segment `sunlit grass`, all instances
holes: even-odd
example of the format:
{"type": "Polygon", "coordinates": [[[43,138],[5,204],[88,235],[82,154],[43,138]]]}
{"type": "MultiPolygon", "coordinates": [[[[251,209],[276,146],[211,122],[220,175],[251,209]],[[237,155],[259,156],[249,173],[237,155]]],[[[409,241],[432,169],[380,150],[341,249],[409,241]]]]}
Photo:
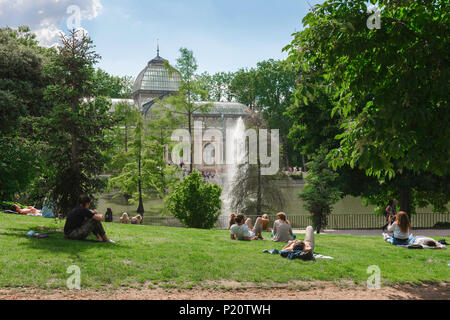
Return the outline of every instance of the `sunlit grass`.
{"type": "Polygon", "coordinates": [[[215,282],[227,281],[256,284],[263,287],[273,284],[289,284],[295,281],[349,281],[364,284],[369,276],[366,269],[373,264],[381,268],[383,284],[402,283],[423,283],[450,282],[449,252],[445,250],[409,250],[392,246],[384,242],[381,237],[319,235],[316,239],[316,253],[334,257],[334,260],[319,259],[311,262],[291,261],[280,257],[262,253],[263,249],[281,249],[284,245],[270,241],[238,242],[230,241],[227,231],[184,229],[145,226],[106,224],[106,229],[109,236],[118,242],[116,245],[99,243],[70,241],[64,239],[63,233],[52,233],[48,239],[28,239],[25,234],[30,230],[37,230],[39,226],[62,228],[64,223],[56,224],[55,220],[21,216],[0,215],[0,287],[20,287],[65,288],[66,280],[70,275],[66,273],[67,267],[77,265],[81,270],[81,283],[83,288],[111,288],[139,286],[144,284],[158,286],[192,287],[193,285],[208,286],[215,282]]]}

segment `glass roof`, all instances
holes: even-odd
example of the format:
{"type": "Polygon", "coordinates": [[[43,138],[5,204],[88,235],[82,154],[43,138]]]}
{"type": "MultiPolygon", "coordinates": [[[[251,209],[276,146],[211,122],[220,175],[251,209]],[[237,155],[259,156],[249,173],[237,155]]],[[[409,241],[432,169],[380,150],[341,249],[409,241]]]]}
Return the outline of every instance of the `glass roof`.
{"type": "Polygon", "coordinates": [[[177,92],[181,82],[181,78],[179,73],[175,72],[169,77],[169,71],[165,68],[164,63],[166,60],[158,56],[155,59],[151,60],[145,69],[141,71],[134,84],[133,91],[134,92],[141,90],[148,91],[173,92],[177,92]]]}

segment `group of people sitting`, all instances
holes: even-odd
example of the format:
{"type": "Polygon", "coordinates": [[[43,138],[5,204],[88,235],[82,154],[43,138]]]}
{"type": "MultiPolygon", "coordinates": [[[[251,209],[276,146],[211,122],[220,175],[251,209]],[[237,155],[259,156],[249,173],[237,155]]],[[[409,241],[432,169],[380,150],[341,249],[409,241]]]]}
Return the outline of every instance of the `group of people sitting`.
{"type": "MultiPolygon", "coordinates": [[[[143,216],[139,214],[131,218],[130,218],[128,213],[127,212],[123,212],[118,222],[120,224],[143,224],[143,216]]],[[[113,213],[111,208],[108,208],[105,214],[105,222],[113,222],[113,213]]]]}
{"type": "Polygon", "coordinates": [[[120,224],[129,224],[140,225],[143,223],[143,219],[142,215],[138,214],[138,215],[131,218],[131,220],[128,214],[129,213],[124,212],[120,218],[119,221],[120,224]]]}
{"type": "MultiPolygon", "coordinates": [[[[271,240],[275,242],[280,242],[289,243],[281,251],[296,251],[313,252],[314,248],[314,230],[310,225],[306,230],[305,241],[296,240],[296,235],[293,233],[292,226],[285,213],[281,212],[277,214],[277,219],[274,223],[271,235],[271,240]]],[[[256,240],[263,240],[262,232],[270,232],[270,222],[267,214],[257,218],[254,225],[251,218],[246,218],[245,214],[233,214],[230,216],[229,227],[231,240],[249,241],[256,240]]]]}

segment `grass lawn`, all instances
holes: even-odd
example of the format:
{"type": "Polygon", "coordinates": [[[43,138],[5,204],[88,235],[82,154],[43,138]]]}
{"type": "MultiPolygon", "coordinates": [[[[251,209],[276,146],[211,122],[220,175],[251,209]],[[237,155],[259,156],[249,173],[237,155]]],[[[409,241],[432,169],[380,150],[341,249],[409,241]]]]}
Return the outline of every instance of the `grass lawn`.
{"type": "Polygon", "coordinates": [[[231,241],[227,231],[184,229],[145,226],[106,224],[105,229],[110,237],[118,242],[116,245],[99,243],[70,241],[64,239],[63,233],[52,233],[49,239],[28,239],[25,234],[30,230],[38,231],[38,226],[63,228],[63,221],[59,224],[52,219],[0,214],[0,288],[34,287],[43,288],[65,288],[66,280],[70,275],[65,272],[70,265],[80,266],[82,288],[99,289],[103,288],[136,287],[142,284],[173,288],[187,288],[195,286],[210,286],[214,283],[225,283],[229,282],[254,283],[262,287],[278,284],[286,284],[295,281],[312,281],[316,280],[338,282],[349,280],[363,285],[369,276],[366,271],[369,266],[376,265],[381,267],[382,284],[428,283],[450,282],[449,250],[410,250],[392,246],[384,242],[381,237],[343,236],[320,235],[316,236],[316,253],[333,256],[334,260],[319,259],[315,261],[305,262],[297,260],[291,261],[275,255],[263,254],[262,249],[281,249],[284,245],[267,241],[241,242],[231,241]]]}

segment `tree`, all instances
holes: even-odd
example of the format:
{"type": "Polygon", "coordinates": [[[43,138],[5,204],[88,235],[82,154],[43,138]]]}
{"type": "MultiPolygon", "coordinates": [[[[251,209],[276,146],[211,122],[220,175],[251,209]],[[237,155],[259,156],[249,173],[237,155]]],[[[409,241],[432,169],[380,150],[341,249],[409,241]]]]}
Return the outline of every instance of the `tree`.
{"type": "MultiPolygon", "coordinates": [[[[206,112],[210,108],[210,104],[196,104],[195,100],[204,100],[208,93],[201,89],[200,81],[194,76],[198,67],[197,63],[192,51],[185,48],[180,48],[180,58],[177,59],[177,69],[173,68],[166,61],[165,66],[169,70],[169,74],[173,72],[180,72],[182,80],[178,94],[169,97],[164,99],[164,104],[174,107],[176,113],[182,114],[186,117],[188,130],[191,137],[193,137],[192,124],[192,117],[197,111],[206,112]]],[[[193,170],[194,144],[191,142],[190,165],[190,174],[193,170]]]]}
{"type": "Polygon", "coordinates": [[[30,31],[28,27],[19,27],[18,29],[0,28],[0,119],[1,123],[0,132],[0,198],[11,200],[19,193],[23,194],[29,187],[38,175],[41,164],[41,159],[35,156],[38,152],[40,147],[34,127],[40,116],[48,112],[49,105],[42,102],[44,89],[48,81],[44,71],[48,60],[49,51],[39,47],[34,35],[30,31]]]}
{"type": "Polygon", "coordinates": [[[150,153],[149,158],[144,161],[144,169],[149,180],[148,183],[153,190],[157,192],[159,198],[163,199],[167,196],[169,192],[179,180],[180,173],[177,166],[168,164],[166,154],[171,151],[174,142],[171,141],[172,130],[176,129],[182,122],[181,116],[173,112],[173,109],[158,100],[152,107],[150,116],[147,120],[148,133],[148,148],[150,153]]]}
{"type": "Polygon", "coordinates": [[[228,72],[219,72],[211,75],[205,72],[197,76],[201,89],[208,93],[207,98],[208,101],[215,101],[219,102],[224,100],[230,102],[233,100],[233,96],[230,90],[230,86],[232,81],[234,77],[234,73],[228,72]]]}
{"type": "Polygon", "coordinates": [[[188,227],[193,228],[210,229],[214,227],[221,213],[221,198],[222,189],[217,185],[204,182],[202,177],[198,171],[194,171],[176,186],[174,191],[168,196],[168,208],[172,214],[188,227]]]}
{"type": "Polygon", "coordinates": [[[328,217],[332,212],[332,207],[336,202],[340,200],[341,194],[335,182],[338,176],[338,174],[329,168],[326,158],[328,150],[322,149],[314,156],[313,161],[309,162],[308,165],[309,170],[306,179],[306,185],[302,192],[298,195],[304,202],[304,208],[312,213],[313,228],[319,233],[324,229],[325,229],[328,223],[328,217]]]}
{"type": "Polygon", "coordinates": [[[123,98],[127,99],[131,97],[133,82],[131,78],[126,76],[122,77],[113,76],[101,69],[97,69],[94,76],[94,80],[97,86],[98,94],[102,96],[113,98],[123,98]]]}
{"type": "Polygon", "coordinates": [[[272,59],[258,63],[256,69],[242,69],[237,72],[231,82],[230,91],[237,101],[246,105],[251,109],[260,112],[265,121],[270,129],[276,129],[280,130],[280,134],[282,150],[285,165],[288,166],[300,163],[300,159],[296,155],[292,147],[292,143],[288,136],[289,130],[292,126],[292,119],[286,115],[287,110],[291,103],[296,85],[296,73],[283,61],[276,61],[272,59]]]}
{"type": "Polygon", "coordinates": [[[123,143],[124,151],[128,153],[128,147],[129,133],[131,125],[136,123],[137,120],[140,116],[140,111],[135,108],[135,106],[130,104],[126,102],[119,102],[116,106],[114,113],[114,117],[116,118],[118,126],[123,130],[123,143]]]}
{"type": "Polygon", "coordinates": [[[117,188],[119,188],[123,194],[133,199],[137,198],[138,204],[137,213],[143,215],[145,211],[143,203],[143,190],[146,186],[145,182],[146,180],[143,174],[143,162],[148,158],[149,154],[147,148],[147,143],[145,135],[145,127],[142,114],[137,119],[135,125],[133,139],[130,145],[130,149],[124,154],[125,159],[123,168],[120,173],[109,179],[108,184],[108,189],[111,190],[117,188]]]}
{"type": "Polygon", "coordinates": [[[342,134],[336,135],[340,145],[330,152],[329,156],[334,169],[347,165],[364,171],[367,176],[372,176],[389,186],[399,195],[401,209],[410,214],[414,212],[414,204],[420,202],[423,206],[427,203],[438,207],[449,200],[449,195],[441,191],[442,180],[448,180],[449,170],[448,162],[450,146],[448,99],[446,84],[449,75],[448,62],[448,15],[444,14],[446,1],[381,1],[382,17],[382,29],[370,31],[365,24],[368,18],[366,3],[362,0],[351,1],[337,0],[318,5],[304,19],[305,30],[297,33],[293,42],[288,47],[291,61],[305,71],[318,71],[323,83],[332,85],[335,90],[332,115],[340,118],[342,134]],[[421,192],[421,184],[416,184],[418,176],[436,181],[437,188],[430,187],[426,192],[421,192]],[[414,200],[413,195],[421,197],[419,201],[414,200]]]}
{"type": "Polygon", "coordinates": [[[45,100],[52,105],[52,109],[47,118],[43,119],[40,127],[41,133],[46,145],[43,155],[46,165],[45,178],[53,200],[60,212],[65,214],[76,205],[80,194],[87,194],[94,196],[106,185],[99,177],[110,158],[102,152],[109,147],[108,140],[104,139],[105,133],[112,129],[113,120],[109,113],[110,104],[106,98],[97,96],[97,87],[94,78],[94,66],[100,57],[93,51],[94,46],[91,39],[82,31],[70,31],[70,36],[61,35],[62,45],[58,48],[48,69],[48,73],[52,80],[52,84],[45,89],[45,100]]]}

